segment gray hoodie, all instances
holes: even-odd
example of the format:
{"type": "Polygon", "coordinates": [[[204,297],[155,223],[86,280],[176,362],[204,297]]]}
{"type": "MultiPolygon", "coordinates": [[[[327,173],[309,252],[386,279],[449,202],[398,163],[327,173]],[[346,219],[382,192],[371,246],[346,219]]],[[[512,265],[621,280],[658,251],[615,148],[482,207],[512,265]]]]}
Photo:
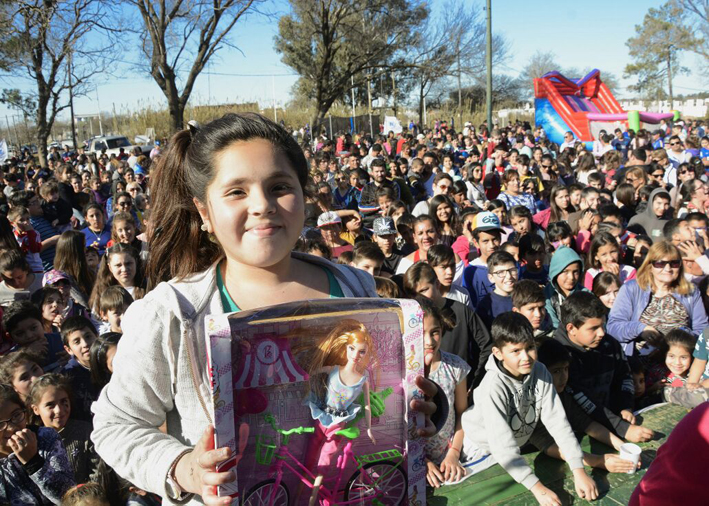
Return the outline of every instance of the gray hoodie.
{"type": "Polygon", "coordinates": [[[641,213],[637,214],[631,218],[628,224],[628,228],[631,232],[638,233],[643,233],[651,238],[653,243],[663,239],[663,228],[668,220],[659,218],[654,214],[652,204],[655,198],[663,193],[666,199],[671,200],[669,192],[662,188],[657,188],[651,194],[648,200],[645,210],[641,213]],[[643,230],[638,230],[639,225],[643,230]]]}
{"type": "Polygon", "coordinates": [[[527,443],[540,420],[554,439],[572,470],[583,468],[582,451],[566,417],[563,406],[554,388],[551,375],[543,364],[534,362],[531,373],[520,381],[512,377],[491,354],[486,365],[486,374],[480,384],[474,391],[474,404],[462,415],[462,425],[467,443],[491,453],[494,458],[517,482],[530,489],[539,481],[520,453],[520,447],[527,443]]]}
{"type": "MultiPolygon", "coordinates": [[[[122,319],[123,334],[114,359],[114,374],[91,409],[94,413],[94,430],[91,436],[98,454],[121,476],[140,488],[163,496],[163,504],[175,504],[166,497],[165,481],[170,467],[180,454],[195,445],[210,422],[207,406],[210,396],[206,351],[205,319],[207,315],[224,313],[219,292],[216,287],[215,264],[203,272],[195,274],[184,280],[161,283],[144,298],[133,303],[122,319]],[[158,429],[166,420],[167,435],[158,429]]],[[[346,297],[377,297],[373,278],[366,272],[302,253],[292,253],[293,257],[329,269],[337,280],[346,297]]],[[[202,504],[201,500],[195,497],[188,504],[202,504]]]]}

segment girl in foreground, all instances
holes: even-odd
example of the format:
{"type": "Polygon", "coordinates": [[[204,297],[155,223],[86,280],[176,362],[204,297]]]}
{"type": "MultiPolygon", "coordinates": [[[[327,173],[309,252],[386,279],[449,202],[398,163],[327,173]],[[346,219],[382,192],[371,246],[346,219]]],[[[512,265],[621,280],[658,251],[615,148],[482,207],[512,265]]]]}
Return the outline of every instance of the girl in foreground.
{"type": "MultiPolygon", "coordinates": [[[[206,316],[306,299],[337,297],[377,297],[372,277],[360,270],[292,251],[304,225],[307,163],[301,149],[284,129],[256,114],[229,114],[202,127],[193,126],[174,135],[152,178],[151,252],[147,270],[148,284],[152,291],[131,306],[122,319],[123,335],[113,362],[114,373],[96,405],[92,438],[100,455],[116,472],[142,489],[162,495],[172,501],[188,501],[190,494],[200,495],[204,504],[230,504],[231,497],[216,497],[216,486],[234,481],[232,472],[216,472],[216,465],[232,455],[228,448],[215,449],[213,422],[206,407],[211,395],[206,364],[205,320],[206,316]],[[166,421],[167,434],[157,429],[166,421]]],[[[438,395],[435,402],[417,400],[410,407],[427,415],[426,427],[418,430],[425,437],[437,430],[429,418],[440,404],[439,417],[445,417],[445,400],[438,395]]],[[[439,394],[435,384],[421,377],[416,382],[428,397],[439,394]]]]}

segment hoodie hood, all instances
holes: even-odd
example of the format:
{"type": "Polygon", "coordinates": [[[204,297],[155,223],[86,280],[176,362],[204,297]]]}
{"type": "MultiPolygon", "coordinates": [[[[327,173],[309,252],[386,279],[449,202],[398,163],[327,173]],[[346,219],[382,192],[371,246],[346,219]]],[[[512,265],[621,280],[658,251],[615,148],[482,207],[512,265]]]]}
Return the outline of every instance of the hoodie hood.
{"type": "Polygon", "coordinates": [[[662,196],[671,202],[671,198],[669,192],[662,188],[656,188],[651,194],[647,202],[645,210],[632,218],[628,224],[628,228],[638,225],[644,229],[644,233],[650,237],[655,242],[663,239],[663,228],[668,220],[657,217],[653,211],[653,202],[658,196],[662,196]]]}
{"type": "Polygon", "coordinates": [[[559,325],[555,331],[552,338],[565,346],[573,348],[575,351],[583,353],[587,352],[589,350],[572,342],[568,336],[567,332],[563,325],[559,325]]]}
{"type": "Polygon", "coordinates": [[[549,268],[549,275],[550,279],[556,286],[556,277],[572,263],[579,262],[583,270],[583,262],[580,256],[571,248],[562,246],[553,253],[549,268]]]}

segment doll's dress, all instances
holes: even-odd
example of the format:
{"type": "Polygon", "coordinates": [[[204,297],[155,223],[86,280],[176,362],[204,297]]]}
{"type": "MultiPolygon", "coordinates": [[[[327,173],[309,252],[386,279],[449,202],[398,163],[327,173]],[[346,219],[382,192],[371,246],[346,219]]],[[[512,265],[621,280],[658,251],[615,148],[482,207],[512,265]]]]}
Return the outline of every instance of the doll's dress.
{"type": "Polygon", "coordinates": [[[355,399],[359,396],[362,391],[364,383],[367,379],[367,374],[366,372],[358,382],[351,386],[344,385],[340,379],[339,370],[339,366],[334,366],[328,375],[326,392],[326,396],[324,400],[316,399],[312,393],[308,402],[311,412],[312,419],[319,421],[325,427],[329,427],[336,424],[346,423],[354,419],[362,407],[354,403],[355,399]]]}

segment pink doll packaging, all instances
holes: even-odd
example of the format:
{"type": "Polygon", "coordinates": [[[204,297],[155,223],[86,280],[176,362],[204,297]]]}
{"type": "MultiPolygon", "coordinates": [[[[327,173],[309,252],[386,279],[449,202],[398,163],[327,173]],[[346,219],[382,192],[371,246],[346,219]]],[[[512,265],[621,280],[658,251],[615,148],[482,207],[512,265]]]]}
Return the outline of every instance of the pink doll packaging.
{"type": "Polygon", "coordinates": [[[407,410],[411,400],[421,396],[414,379],[423,373],[423,330],[421,309],[414,300],[334,299],[284,304],[256,310],[213,316],[207,322],[208,350],[216,447],[230,446],[234,457],[220,466],[219,471],[234,470],[237,478],[231,486],[219,488],[219,495],[233,497],[233,503],[245,506],[425,505],[424,441],[415,434],[423,422],[422,417],[407,410]]]}

